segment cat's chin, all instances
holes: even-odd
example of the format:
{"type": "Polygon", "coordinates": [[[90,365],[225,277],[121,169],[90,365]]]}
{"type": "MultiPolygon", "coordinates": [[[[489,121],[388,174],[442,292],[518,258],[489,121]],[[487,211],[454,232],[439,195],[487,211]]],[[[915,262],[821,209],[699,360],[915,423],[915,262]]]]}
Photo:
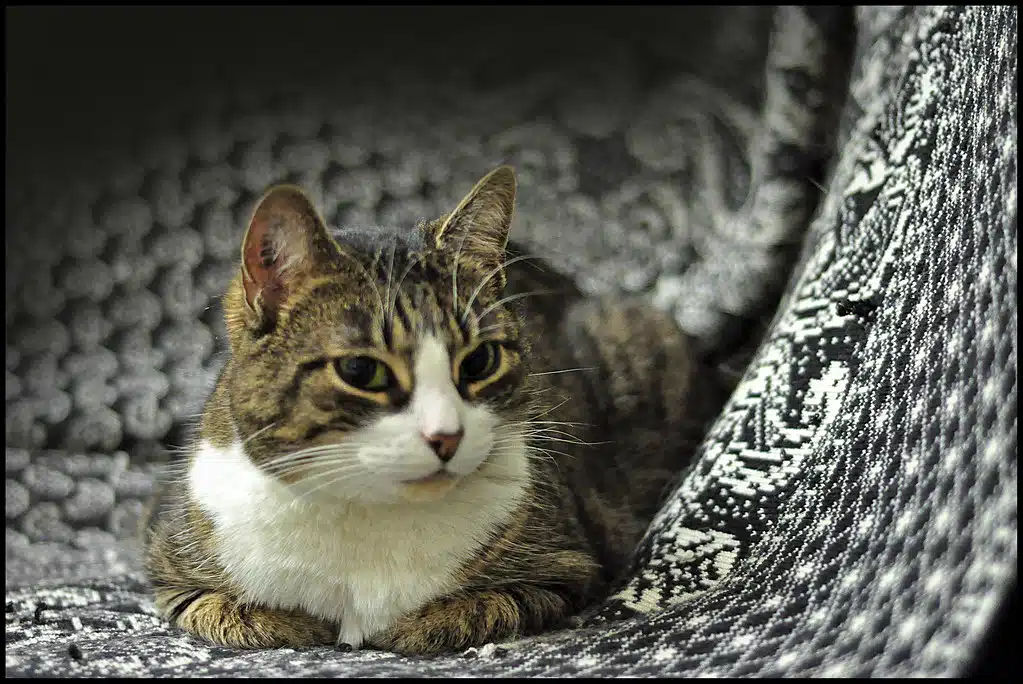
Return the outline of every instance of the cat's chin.
{"type": "Polygon", "coordinates": [[[436,501],[442,498],[455,488],[461,478],[446,472],[441,472],[422,478],[403,482],[399,485],[398,492],[401,499],[409,503],[426,503],[436,501]]]}

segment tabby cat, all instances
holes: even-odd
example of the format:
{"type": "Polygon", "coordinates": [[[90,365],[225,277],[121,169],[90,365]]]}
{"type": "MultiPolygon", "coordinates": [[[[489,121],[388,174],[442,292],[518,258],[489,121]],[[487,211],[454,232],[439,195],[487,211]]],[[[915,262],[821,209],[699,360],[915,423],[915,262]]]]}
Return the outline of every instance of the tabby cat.
{"type": "Polygon", "coordinates": [[[507,244],[517,184],[511,168],[503,166],[485,176],[449,215],[406,231],[360,230],[329,231],[306,195],[294,186],[274,186],[258,203],[244,237],[239,268],[223,299],[230,351],[188,450],[160,481],[143,524],[146,566],[159,608],[173,624],[219,645],[256,648],[329,644],[374,647],[409,654],[439,653],[556,628],[604,595],[627,570],[631,555],[662,500],[692,456],[687,415],[696,369],[688,339],[667,316],[640,303],[586,298],[571,281],[507,244]]]}

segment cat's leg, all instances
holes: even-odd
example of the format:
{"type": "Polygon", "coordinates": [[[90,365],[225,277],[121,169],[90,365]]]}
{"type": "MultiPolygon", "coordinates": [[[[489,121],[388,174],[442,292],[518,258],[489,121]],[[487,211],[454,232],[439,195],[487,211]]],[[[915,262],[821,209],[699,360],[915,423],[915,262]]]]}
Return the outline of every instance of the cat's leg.
{"type": "Polygon", "coordinates": [[[389,629],[367,638],[367,645],[403,654],[433,654],[454,651],[551,629],[566,623],[571,610],[570,602],[563,596],[551,590],[530,585],[517,585],[512,587],[451,595],[434,600],[420,609],[401,618],[389,629]]]}
{"type": "Polygon", "coordinates": [[[218,645],[245,648],[303,647],[318,645],[334,645],[337,629],[329,623],[298,611],[285,611],[247,605],[224,593],[206,589],[161,588],[156,591],[156,603],[161,612],[176,626],[218,645]]]}

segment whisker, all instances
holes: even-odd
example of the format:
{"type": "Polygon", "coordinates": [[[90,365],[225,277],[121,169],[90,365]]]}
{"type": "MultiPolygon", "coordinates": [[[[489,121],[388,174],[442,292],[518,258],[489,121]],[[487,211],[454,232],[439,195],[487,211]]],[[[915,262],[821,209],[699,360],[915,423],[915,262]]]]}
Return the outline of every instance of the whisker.
{"type": "MultiPolygon", "coordinates": [[[[539,255],[520,255],[504,262],[493,269],[490,272],[478,285],[473,292],[467,304],[461,320],[462,325],[464,325],[475,299],[489,280],[496,274],[510,265],[522,260],[539,258],[539,255]]],[[[481,320],[489,309],[477,317],[477,320],[481,320]]]]}
{"type": "Polygon", "coordinates": [[[573,372],[582,371],[597,370],[596,367],[583,367],[579,368],[567,369],[560,370],[535,373],[528,374],[528,377],[542,376],[549,375],[573,372]]]}
{"type": "Polygon", "coordinates": [[[569,437],[575,437],[577,436],[553,426],[542,426],[536,427],[528,426],[528,434],[534,435],[547,434],[557,434],[569,437]]]}
{"type": "Polygon", "coordinates": [[[305,483],[333,475],[338,473],[351,472],[360,469],[365,469],[362,463],[340,463],[331,468],[319,472],[315,472],[307,475],[302,478],[301,482],[305,483]]]}
{"type": "Polygon", "coordinates": [[[241,443],[243,446],[256,437],[276,425],[276,421],[275,421],[262,428],[256,431],[245,439],[243,439],[241,443]]]}
{"type": "Polygon", "coordinates": [[[555,441],[583,446],[593,446],[612,443],[608,441],[600,442],[590,442],[583,440],[572,434],[552,429],[538,428],[532,431],[519,433],[516,436],[520,438],[535,438],[541,440],[555,441]],[[563,435],[560,437],[556,437],[551,435],[563,435]],[[564,439],[563,437],[567,437],[572,439],[564,439]]]}
{"type": "Polygon", "coordinates": [[[358,450],[354,445],[317,445],[319,446],[310,447],[293,452],[279,455],[260,463],[259,465],[266,466],[271,466],[275,464],[303,458],[307,456],[311,456],[323,454],[341,454],[352,453],[358,450]]]}
{"type": "Polygon", "coordinates": [[[502,305],[520,299],[531,296],[546,294],[554,294],[555,290],[537,290],[529,292],[518,293],[504,297],[485,309],[478,317],[478,320],[482,320],[489,312],[502,305]]]}
{"type": "MultiPolygon", "coordinates": [[[[387,277],[385,297],[388,302],[390,302],[391,286],[393,271],[394,260],[397,244],[397,236],[392,236],[392,246],[390,255],[389,266],[387,272],[387,277]]],[[[386,326],[389,319],[388,317],[381,321],[383,326],[386,326]]]]}
{"type": "MultiPolygon", "coordinates": [[[[453,301],[455,309],[454,314],[458,316],[458,293],[457,280],[461,253],[469,233],[468,231],[463,231],[459,247],[456,253],[454,266],[452,274],[452,283],[453,301]]],[[[465,314],[463,311],[462,323],[464,326],[465,318],[465,314]]],[[[471,299],[469,305],[471,307],[471,299]]]]}
{"type": "Polygon", "coordinates": [[[384,316],[385,311],[383,301],[380,295],[376,279],[370,276],[364,265],[357,259],[343,250],[339,248],[338,253],[356,264],[367,281],[372,285],[378,301],[378,304],[381,316],[384,316]]]}
{"type": "Polygon", "coordinates": [[[557,463],[557,459],[550,455],[552,454],[556,454],[564,457],[570,459],[575,459],[577,456],[565,452],[547,448],[534,448],[534,451],[538,452],[549,457],[553,462],[557,463]]]}
{"type": "Polygon", "coordinates": [[[337,464],[354,465],[361,465],[357,463],[348,462],[344,459],[339,459],[332,455],[323,455],[315,458],[283,463],[264,469],[267,473],[279,476],[293,472],[297,472],[302,470],[306,470],[320,466],[337,464]]]}
{"type": "Polygon", "coordinates": [[[576,445],[581,446],[597,446],[611,444],[614,443],[610,441],[592,442],[577,440],[562,439],[555,437],[547,436],[546,435],[541,437],[541,439],[550,441],[576,445]]]}
{"type": "MultiPolygon", "coordinates": [[[[594,424],[590,423],[585,423],[565,421],[544,421],[530,420],[528,421],[523,421],[521,424],[525,425],[544,424],[574,426],[579,426],[594,427],[594,424]]],[[[515,423],[511,423],[508,425],[518,425],[515,423]]]]}
{"type": "Polygon", "coordinates": [[[569,398],[566,398],[555,406],[551,407],[531,418],[530,420],[541,417],[559,408],[569,401],[569,398]]]}
{"type": "Polygon", "coordinates": [[[421,263],[417,254],[411,258],[409,263],[399,279],[394,291],[390,298],[386,315],[388,323],[392,321],[396,307],[399,293],[402,285],[406,277],[416,265],[421,263]]]}
{"type": "Polygon", "coordinates": [[[493,330],[496,330],[509,325],[512,325],[512,323],[507,321],[503,321],[495,324],[492,324],[479,329],[476,335],[480,336],[489,332],[493,330]]]}
{"type": "MultiPolygon", "coordinates": [[[[310,496],[315,492],[326,487],[342,482],[346,480],[350,480],[359,473],[355,473],[343,471],[336,471],[341,473],[341,476],[330,479],[309,490],[297,493],[296,500],[300,501],[306,497],[310,496]]],[[[306,483],[310,478],[306,478],[301,482],[306,483]]],[[[330,474],[336,474],[333,470],[330,474]]]]}

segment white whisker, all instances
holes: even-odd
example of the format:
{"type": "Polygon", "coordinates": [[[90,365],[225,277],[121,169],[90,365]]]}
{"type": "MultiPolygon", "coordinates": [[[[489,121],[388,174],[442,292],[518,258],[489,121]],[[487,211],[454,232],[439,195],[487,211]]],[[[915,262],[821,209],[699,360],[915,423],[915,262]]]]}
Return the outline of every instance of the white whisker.
{"type": "MultiPolygon", "coordinates": [[[[508,266],[522,260],[528,259],[539,258],[534,255],[520,255],[509,260],[499,265],[490,272],[479,284],[475,289],[470,297],[462,316],[461,323],[464,325],[475,299],[489,280],[499,272],[508,266]]],[[[477,317],[477,320],[481,320],[489,309],[477,317]]]]}
{"type": "Polygon", "coordinates": [[[272,428],[277,422],[271,422],[271,423],[260,429],[256,431],[241,441],[243,446],[259,435],[272,428]]]}
{"type": "Polygon", "coordinates": [[[394,291],[390,298],[386,315],[388,323],[393,319],[401,287],[406,277],[419,262],[419,256],[412,258],[396,284],[394,291]]]}
{"type": "MultiPolygon", "coordinates": [[[[391,285],[393,272],[394,258],[397,245],[397,236],[392,236],[392,245],[387,273],[387,278],[385,295],[385,299],[390,303],[391,285]]],[[[381,325],[386,326],[389,319],[382,316],[381,325]]],[[[389,316],[391,312],[387,311],[385,315],[389,316]]]]}
{"type": "Polygon", "coordinates": [[[373,287],[377,300],[381,317],[383,317],[385,313],[384,305],[379,290],[376,278],[371,277],[363,264],[359,260],[342,250],[338,250],[339,254],[353,262],[358,267],[365,278],[373,287]]]}
{"type": "Polygon", "coordinates": [[[485,309],[477,318],[481,320],[491,311],[500,306],[526,297],[545,294],[553,294],[554,290],[536,290],[532,291],[510,295],[499,300],[485,309]]]}
{"type": "MultiPolygon", "coordinates": [[[[346,469],[339,469],[325,473],[323,475],[335,475],[340,473],[340,476],[326,481],[309,490],[299,492],[295,500],[301,500],[312,495],[315,492],[332,485],[352,479],[360,474],[358,471],[352,472],[346,469]]],[[[308,482],[311,478],[305,478],[302,482],[308,482]]]]}
{"type": "MultiPolygon", "coordinates": [[[[452,273],[452,278],[453,306],[455,307],[454,314],[458,316],[458,293],[457,280],[461,254],[463,248],[469,232],[464,230],[455,256],[454,267],[452,273]]],[[[463,312],[462,321],[463,326],[465,321],[465,316],[463,312]]],[[[471,299],[468,305],[471,306],[471,299]]]]}
{"type": "Polygon", "coordinates": [[[566,373],[572,372],[583,371],[596,370],[596,367],[583,367],[579,368],[567,369],[535,373],[528,374],[528,377],[532,377],[550,375],[566,373]]]}

